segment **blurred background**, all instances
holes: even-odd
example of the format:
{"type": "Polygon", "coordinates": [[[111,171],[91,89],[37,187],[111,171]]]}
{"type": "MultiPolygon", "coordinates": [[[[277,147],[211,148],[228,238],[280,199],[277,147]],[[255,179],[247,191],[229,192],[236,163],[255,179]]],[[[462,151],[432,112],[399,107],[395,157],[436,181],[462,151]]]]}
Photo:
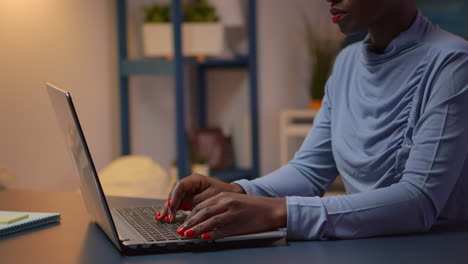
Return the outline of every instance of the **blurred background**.
{"type": "MultiPolygon", "coordinates": [[[[189,164],[200,163],[208,166],[208,173],[229,180],[245,177],[252,178],[264,175],[278,168],[293,156],[310,127],[318,105],[310,100],[321,99],[321,92],[335,55],[345,44],[345,38],[331,22],[326,1],[292,0],[271,0],[243,1],[226,0],[198,1],[182,1],[181,20],[186,24],[217,24],[210,31],[182,26],[183,59],[178,58],[174,52],[177,47],[172,41],[174,27],[145,30],[145,24],[172,24],[174,18],[164,9],[171,1],[137,0],[122,1],[110,0],[95,1],[89,0],[1,0],[0,8],[0,184],[26,189],[64,191],[77,190],[79,178],[59,129],[45,89],[44,82],[49,82],[71,92],[97,169],[110,179],[120,173],[131,173],[139,170],[125,170],[125,165],[143,167],[149,163],[116,163],[123,154],[143,158],[156,166],[153,172],[163,174],[168,185],[182,172],[193,169],[189,164]],[[176,104],[175,91],[182,78],[183,106],[176,104]],[[128,90],[128,112],[122,113],[122,87],[128,90]],[[178,153],[177,141],[181,134],[186,143],[183,154],[178,153]],[[177,111],[183,111],[184,121],[177,126],[177,111]],[[183,73],[174,71],[175,64],[182,65],[183,73]],[[253,35],[256,41],[255,51],[250,47],[253,35]],[[251,87],[256,88],[257,96],[252,100],[251,87]],[[181,169],[171,174],[171,167],[181,169]],[[257,24],[252,30],[252,18],[257,24]],[[205,110],[205,120],[199,120],[205,110]],[[251,111],[257,111],[257,121],[251,111]],[[128,137],[121,131],[131,131],[128,137]],[[200,70],[204,81],[200,83],[200,70]],[[127,113],[130,122],[125,123],[127,113]],[[125,24],[119,28],[118,21],[125,24]]],[[[463,1],[426,1],[418,1],[424,13],[440,26],[464,37],[468,37],[467,4],[463,1]]],[[[126,176],[128,181],[145,179],[126,176]]]]}

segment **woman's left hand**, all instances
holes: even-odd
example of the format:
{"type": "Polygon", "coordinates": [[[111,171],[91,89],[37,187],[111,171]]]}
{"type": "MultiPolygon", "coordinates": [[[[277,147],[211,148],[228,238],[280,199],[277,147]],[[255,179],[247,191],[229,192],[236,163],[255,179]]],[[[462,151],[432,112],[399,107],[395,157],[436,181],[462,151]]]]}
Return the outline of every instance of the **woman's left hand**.
{"type": "Polygon", "coordinates": [[[273,198],[226,192],[222,192],[202,202],[195,206],[190,214],[178,230],[178,234],[184,237],[195,237],[200,236],[204,239],[217,239],[230,236],[266,231],[286,226],[287,217],[286,198],[273,198]]]}

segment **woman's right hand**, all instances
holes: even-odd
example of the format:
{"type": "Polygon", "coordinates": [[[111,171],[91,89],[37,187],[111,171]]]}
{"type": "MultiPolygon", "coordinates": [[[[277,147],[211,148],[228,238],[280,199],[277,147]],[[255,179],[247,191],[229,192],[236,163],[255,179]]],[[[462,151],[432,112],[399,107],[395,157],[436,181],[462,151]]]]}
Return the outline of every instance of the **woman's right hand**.
{"type": "Polygon", "coordinates": [[[198,204],[211,197],[223,192],[244,193],[244,191],[242,187],[236,184],[227,183],[217,179],[197,174],[192,174],[192,175],[183,179],[178,181],[170,193],[169,198],[164,208],[161,212],[157,212],[155,217],[157,221],[163,221],[170,222],[174,221],[176,213],[179,209],[185,210],[189,210],[198,204]]]}

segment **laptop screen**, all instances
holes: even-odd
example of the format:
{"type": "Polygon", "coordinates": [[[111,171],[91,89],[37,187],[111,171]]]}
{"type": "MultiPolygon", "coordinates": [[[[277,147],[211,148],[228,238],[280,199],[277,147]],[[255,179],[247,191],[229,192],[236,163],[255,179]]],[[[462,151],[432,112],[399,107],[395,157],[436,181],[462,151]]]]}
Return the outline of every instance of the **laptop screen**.
{"type": "Polygon", "coordinates": [[[114,224],[100,183],[88,148],[70,95],[69,93],[46,83],[48,94],[55,112],[58,123],[64,137],[66,145],[69,147],[76,165],[80,178],[80,188],[82,197],[89,213],[94,219],[94,220],[113,241],[116,246],[120,249],[120,244],[114,224]]]}

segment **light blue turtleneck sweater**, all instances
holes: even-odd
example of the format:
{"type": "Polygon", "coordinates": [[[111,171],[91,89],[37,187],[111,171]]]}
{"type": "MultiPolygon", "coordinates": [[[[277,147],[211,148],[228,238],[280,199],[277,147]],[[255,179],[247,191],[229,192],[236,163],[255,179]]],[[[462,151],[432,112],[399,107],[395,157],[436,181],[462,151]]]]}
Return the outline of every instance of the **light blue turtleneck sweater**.
{"type": "Polygon", "coordinates": [[[287,238],[295,239],[355,238],[391,234],[426,231],[435,224],[468,219],[468,42],[436,27],[419,14],[412,26],[393,40],[382,55],[372,52],[369,37],[344,49],[338,56],[331,76],[327,83],[323,105],[308,136],[294,158],[287,165],[268,175],[252,181],[243,180],[236,182],[242,186],[248,194],[275,197],[286,197],[287,207],[287,238]],[[342,176],[348,195],[320,198],[339,173],[342,176]]]}

